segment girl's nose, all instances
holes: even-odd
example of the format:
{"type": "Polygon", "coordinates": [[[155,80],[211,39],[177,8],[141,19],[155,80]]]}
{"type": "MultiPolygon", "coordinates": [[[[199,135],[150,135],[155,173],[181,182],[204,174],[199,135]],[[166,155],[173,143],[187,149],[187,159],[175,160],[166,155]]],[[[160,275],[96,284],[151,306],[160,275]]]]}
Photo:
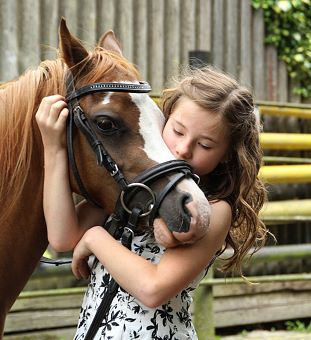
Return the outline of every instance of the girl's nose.
{"type": "Polygon", "coordinates": [[[186,160],[191,158],[192,156],[192,152],[190,143],[178,143],[178,145],[176,147],[176,153],[178,158],[181,159],[186,160]]]}

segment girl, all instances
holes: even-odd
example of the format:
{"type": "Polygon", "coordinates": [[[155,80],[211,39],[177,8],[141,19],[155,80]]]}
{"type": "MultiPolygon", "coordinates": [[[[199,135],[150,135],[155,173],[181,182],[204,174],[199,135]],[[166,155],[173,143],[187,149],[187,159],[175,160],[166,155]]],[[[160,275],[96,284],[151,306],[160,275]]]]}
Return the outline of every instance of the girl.
{"type": "Polygon", "coordinates": [[[156,221],[154,236],[150,233],[134,237],[131,251],[124,247],[101,227],[97,226],[103,219],[103,212],[83,202],[76,211],[72,201],[69,185],[64,130],[68,110],[62,97],[56,95],[43,100],[36,115],[45,148],[45,171],[44,206],[50,244],[59,252],[74,248],[72,269],[76,278],[89,277],[88,257],[93,254],[98,258],[93,265],[90,282],[82,307],[75,340],[83,339],[107,287],[111,275],[121,286],[111,305],[109,313],[97,332],[96,339],[197,339],[189,309],[191,298],[189,294],[198,284],[217,255],[228,247],[233,248],[233,255],[222,268],[226,271],[241,269],[241,261],[251,248],[257,249],[263,246],[267,231],[257,215],[265,199],[264,186],[257,177],[261,162],[261,152],[259,146],[259,130],[254,111],[253,98],[249,91],[228,76],[208,67],[202,69],[190,70],[175,88],[164,92],[162,107],[167,119],[163,132],[163,139],[176,158],[187,161],[201,178],[201,186],[208,198],[212,208],[210,225],[205,235],[193,244],[179,244],[160,219],[156,221]],[[55,202],[62,202],[62,215],[55,214],[55,202]]]}

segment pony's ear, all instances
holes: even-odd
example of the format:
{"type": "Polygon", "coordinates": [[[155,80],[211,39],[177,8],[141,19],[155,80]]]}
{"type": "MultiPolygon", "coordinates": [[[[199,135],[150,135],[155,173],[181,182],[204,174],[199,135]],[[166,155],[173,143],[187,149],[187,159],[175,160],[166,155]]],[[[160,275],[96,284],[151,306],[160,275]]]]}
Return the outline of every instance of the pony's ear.
{"type": "Polygon", "coordinates": [[[71,68],[77,64],[83,61],[88,55],[88,53],[79,40],[70,33],[67,27],[66,22],[64,18],[62,18],[60,23],[59,32],[59,48],[61,57],[62,57],[67,65],[71,68]]]}
{"type": "Polygon", "coordinates": [[[111,29],[101,36],[98,42],[98,46],[99,46],[107,50],[110,50],[119,54],[119,55],[123,55],[122,54],[121,46],[114,33],[111,29]]]}

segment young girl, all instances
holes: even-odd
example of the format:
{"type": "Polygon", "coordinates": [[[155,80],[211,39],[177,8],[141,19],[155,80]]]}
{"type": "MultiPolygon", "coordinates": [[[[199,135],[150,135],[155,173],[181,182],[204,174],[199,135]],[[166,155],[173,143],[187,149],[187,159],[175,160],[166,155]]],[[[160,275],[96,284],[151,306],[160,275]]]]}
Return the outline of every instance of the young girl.
{"type": "Polygon", "coordinates": [[[233,248],[233,255],[222,268],[226,271],[240,269],[241,261],[251,248],[257,249],[264,244],[267,231],[257,215],[265,199],[264,186],[257,177],[261,162],[261,152],[259,146],[259,129],[254,112],[253,98],[249,91],[228,76],[211,68],[191,70],[174,88],[164,92],[162,107],[167,119],[163,132],[163,139],[176,158],[187,161],[201,178],[201,187],[209,199],[212,209],[210,225],[205,235],[193,244],[179,244],[160,219],[156,220],[155,235],[148,233],[134,237],[131,251],[124,247],[107,233],[105,229],[97,225],[103,220],[103,212],[84,202],[75,210],[69,186],[64,130],[68,110],[62,97],[57,95],[44,99],[37,113],[37,119],[45,148],[45,171],[44,206],[50,244],[59,252],[74,248],[72,269],[76,278],[89,277],[88,257],[93,254],[98,258],[93,265],[90,282],[82,307],[75,340],[84,338],[106,289],[111,275],[121,287],[112,302],[109,313],[97,332],[96,339],[197,339],[189,309],[191,302],[190,292],[196,287],[219,252],[228,247],[233,248]],[[62,215],[56,215],[53,206],[57,200],[62,202],[62,215]]]}

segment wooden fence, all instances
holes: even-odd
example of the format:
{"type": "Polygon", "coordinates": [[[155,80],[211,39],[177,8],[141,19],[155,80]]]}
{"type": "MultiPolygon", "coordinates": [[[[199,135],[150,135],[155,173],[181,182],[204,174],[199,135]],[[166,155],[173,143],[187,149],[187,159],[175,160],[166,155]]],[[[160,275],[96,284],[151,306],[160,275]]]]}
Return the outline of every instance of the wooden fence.
{"type": "MultiPolygon", "coordinates": [[[[286,269],[281,275],[252,276],[247,278],[253,283],[249,285],[240,278],[217,278],[207,277],[201,282],[194,295],[194,319],[197,332],[200,340],[215,340],[215,329],[245,325],[303,318],[308,318],[311,314],[311,274],[286,274],[286,269]]],[[[38,271],[29,283],[27,289],[36,289],[40,281],[41,290],[24,290],[18,299],[7,317],[4,340],[72,340],[77,325],[80,308],[85,290],[85,286],[69,288],[75,280],[69,268],[48,268],[44,271],[38,271]]],[[[311,261],[310,257],[311,245],[291,246],[267,247],[255,255],[245,268],[249,273],[256,268],[260,270],[263,266],[274,266],[280,272],[280,267],[291,268],[300,261],[309,261],[309,270],[311,266],[311,261]]]]}
{"type": "MultiPolygon", "coordinates": [[[[309,238],[309,244],[268,246],[263,248],[248,261],[243,264],[244,272],[253,284],[248,284],[240,278],[224,278],[219,272],[210,270],[208,276],[201,283],[195,292],[193,308],[195,325],[200,340],[213,340],[217,329],[244,325],[244,326],[283,320],[306,318],[311,317],[311,273],[311,243],[309,238]]],[[[73,287],[76,283],[69,268],[49,268],[42,271],[38,270],[32,278],[14,305],[8,316],[5,328],[5,340],[29,340],[42,339],[66,340],[72,339],[75,329],[85,287],[65,288],[73,287]]],[[[310,199],[299,200],[270,202],[261,213],[261,217],[268,225],[311,221],[310,199]]],[[[279,117],[293,109],[292,113],[307,119],[311,118],[308,114],[309,106],[300,107],[280,106],[273,105],[265,111],[266,107],[260,106],[262,114],[275,114],[279,117]]],[[[298,171],[292,180],[301,181],[301,175],[298,171]]],[[[298,233],[297,225],[292,225],[292,230],[298,233]]],[[[230,256],[229,250],[222,257],[230,256]]],[[[214,268],[218,265],[220,260],[216,261],[214,268]]],[[[301,147],[305,150],[306,146],[302,143],[301,147]]],[[[292,143],[290,138],[287,143],[292,143]]],[[[310,180],[311,172],[307,180],[310,180]]],[[[280,180],[279,176],[276,182],[280,180]]]]}
{"type": "Polygon", "coordinates": [[[156,95],[170,83],[171,76],[178,74],[180,66],[188,63],[189,52],[196,50],[209,52],[209,62],[217,67],[230,73],[244,84],[253,88],[257,100],[270,100],[286,102],[301,102],[301,98],[293,94],[291,90],[296,85],[288,77],[285,64],[277,59],[277,52],[273,46],[266,46],[264,42],[265,27],[262,10],[253,10],[250,0],[81,0],[0,0],[0,82],[9,80],[16,77],[29,67],[38,65],[39,61],[48,58],[55,58],[58,41],[57,31],[61,15],[66,18],[70,30],[89,45],[93,46],[102,33],[112,27],[122,44],[125,56],[136,64],[140,70],[143,78],[150,82],[156,95]]]}

